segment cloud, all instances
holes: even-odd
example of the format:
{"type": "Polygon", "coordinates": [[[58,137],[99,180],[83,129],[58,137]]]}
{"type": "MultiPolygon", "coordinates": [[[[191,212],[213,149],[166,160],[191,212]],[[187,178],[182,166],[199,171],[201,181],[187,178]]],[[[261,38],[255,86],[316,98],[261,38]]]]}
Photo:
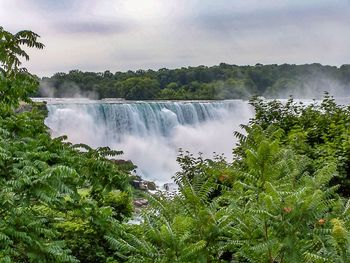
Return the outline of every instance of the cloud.
{"type": "Polygon", "coordinates": [[[350,59],[348,48],[350,44],[350,6],[348,0],[287,0],[283,1],[267,0],[219,0],[215,1],[207,0],[86,0],[82,1],[74,0],[14,0],[0,2],[0,15],[3,27],[14,32],[21,29],[28,28],[40,34],[46,47],[42,52],[32,51],[31,61],[26,64],[29,70],[40,75],[49,75],[58,71],[66,71],[77,68],[90,71],[103,71],[107,69],[115,71],[168,67],[194,66],[199,64],[212,65],[222,62],[238,64],[275,63],[308,63],[317,62],[336,65],[347,63],[350,59]]]}
{"type": "Polygon", "coordinates": [[[68,21],[55,24],[54,27],[57,32],[69,34],[100,34],[104,35],[109,34],[119,34],[125,32],[131,28],[131,25],[116,22],[90,21],[68,21]]]}
{"type": "MultiPolygon", "coordinates": [[[[324,23],[331,22],[338,24],[348,25],[350,22],[350,18],[349,14],[350,8],[344,9],[334,6],[309,6],[305,7],[298,7],[291,8],[283,7],[266,10],[260,10],[260,9],[253,13],[241,12],[230,12],[227,10],[223,10],[220,12],[206,12],[194,17],[188,17],[187,22],[190,25],[195,26],[200,30],[206,31],[209,33],[215,33],[216,36],[222,33],[223,37],[227,35],[227,31],[249,33],[253,31],[259,31],[264,34],[271,32],[267,36],[271,35],[276,29],[280,30],[285,27],[291,26],[302,29],[304,31],[310,26],[317,26],[321,28],[324,23]]],[[[289,34],[288,30],[282,33],[289,34]]]]}
{"type": "Polygon", "coordinates": [[[40,12],[46,13],[49,12],[49,13],[70,12],[76,11],[79,7],[78,4],[79,0],[26,0],[14,0],[19,4],[24,5],[28,8],[35,9],[40,12]]]}

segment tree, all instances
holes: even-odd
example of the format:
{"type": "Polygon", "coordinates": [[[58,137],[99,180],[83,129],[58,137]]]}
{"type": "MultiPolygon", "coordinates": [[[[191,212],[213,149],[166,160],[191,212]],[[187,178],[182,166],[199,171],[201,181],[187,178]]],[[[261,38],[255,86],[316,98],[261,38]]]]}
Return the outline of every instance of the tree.
{"type": "Polygon", "coordinates": [[[0,27],[0,103],[2,103],[8,107],[14,107],[18,106],[21,100],[28,101],[28,95],[32,93],[37,89],[38,83],[38,79],[29,73],[25,68],[20,68],[21,64],[20,57],[22,57],[29,61],[29,56],[21,47],[22,45],[41,49],[45,46],[36,40],[40,36],[29,30],[20,31],[14,35],[0,27]]]}
{"type": "Polygon", "coordinates": [[[67,138],[63,137],[52,139],[48,130],[44,123],[45,113],[41,110],[42,106],[31,102],[29,95],[39,87],[37,79],[20,66],[19,56],[28,59],[28,55],[20,48],[21,44],[40,48],[44,46],[37,41],[38,35],[29,31],[22,31],[14,35],[1,29],[1,39],[0,106],[0,244],[0,262],[80,262],[105,262],[111,254],[104,236],[112,224],[118,224],[131,214],[131,209],[128,176],[129,168],[119,166],[109,158],[122,153],[108,148],[92,149],[85,145],[74,145],[64,142],[67,138]],[[23,104],[24,100],[30,104],[23,104]]]}
{"type": "Polygon", "coordinates": [[[256,124],[247,128],[247,136],[240,136],[245,155],[232,164],[226,163],[224,159],[206,160],[183,154],[179,159],[182,169],[175,179],[179,187],[179,195],[171,199],[162,196],[148,198],[152,206],[143,214],[141,226],[120,226],[109,233],[107,240],[117,253],[118,257],[128,262],[262,262],[270,263],[317,262],[347,262],[350,255],[349,247],[350,243],[349,224],[350,213],[348,200],[344,200],[335,192],[336,188],[327,186],[336,173],[336,163],[329,162],[312,174],[307,171],[310,160],[295,153],[282,145],[283,131],[270,126],[265,130],[256,124]]]}
{"type": "MultiPolygon", "coordinates": [[[[306,156],[312,160],[312,162],[309,168],[311,173],[320,168],[327,162],[331,161],[337,164],[338,175],[332,179],[331,185],[339,184],[339,193],[347,197],[350,195],[349,189],[350,181],[350,135],[348,127],[350,120],[350,111],[349,107],[337,105],[334,99],[326,93],[324,100],[320,103],[314,103],[306,105],[295,102],[291,99],[285,104],[278,101],[266,101],[255,98],[251,102],[255,109],[255,117],[250,121],[250,125],[258,124],[264,129],[272,124],[276,127],[282,129],[284,133],[282,142],[287,146],[291,148],[298,153],[306,156]]],[[[239,147],[234,151],[240,151],[239,147]]]]}
{"type": "Polygon", "coordinates": [[[145,99],[154,99],[159,90],[159,83],[155,80],[153,80],[149,78],[139,78],[133,77],[135,78],[130,78],[120,83],[121,84],[117,87],[124,98],[132,100],[145,99]]]}
{"type": "Polygon", "coordinates": [[[181,68],[172,70],[164,68],[157,71],[149,70],[142,70],[122,72],[116,72],[114,75],[108,71],[102,72],[82,72],[78,70],[71,71],[67,74],[55,74],[48,80],[42,81],[42,86],[46,87],[49,82],[58,97],[66,95],[67,87],[66,82],[78,88],[83,95],[93,90],[98,98],[113,97],[120,97],[132,99],[162,99],[166,98],[173,99],[230,99],[234,98],[245,99],[252,95],[269,96],[273,97],[280,96],[287,96],[293,91],[299,96],[314,96],[325,90],[331,89],[338,95],[343,95],[350,81],[348,66],[344,65],[339,68],[317,64],[303,65],[292,65],[288,64],[278,65],[266,65],[258,64],[254,66],[241,66],[225,64],[209,67],[204,66],[181,68]],[[156,83],[156,88],[149,93],[144,86],[154,86],[150,83],[145,84],[150,81],[156,83]],[[140,87],[133,89],[132,84],[140,87]]]}
{"type": "Polygon", "coordinates": [[[43,49],[44,45],[36,40],[40,37],[32,31],[27,30],[23,30],[18,32],[14,35],[0,27],[0,53],[1,71],[8,77],[14,77],[17,73],[23,71],[28,71],[24,68],[20,68],[21,62],[19,57],[23,57],[27,60],[29,60],[29,56],[21,47],[22,44],[28,47],[33,47],[39,49],[43,49]]]}

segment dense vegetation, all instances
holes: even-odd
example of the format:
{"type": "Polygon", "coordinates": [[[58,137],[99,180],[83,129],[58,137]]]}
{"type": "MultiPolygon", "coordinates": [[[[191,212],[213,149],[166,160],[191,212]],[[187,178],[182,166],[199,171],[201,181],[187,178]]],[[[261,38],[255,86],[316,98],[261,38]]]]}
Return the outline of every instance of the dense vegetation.
{"type": "Polygon", "coordinates": [[[39,83],[37,79],[21,67],[19,57],[29,58],[21,46],[43,48],[42,44],[37,41],[38,35],[30,31],[21,31],[14,35],[0,28],[0,193],[0,262],[105,262],[110,254],[110,249],[104,238],[111,224],[118,224],[132,212],[128,180],[128,167],[120,167],[106,157],[122,154],[107,148],[92,149],[85,145],[73,145],[64,142],[64,137],[51,140],[48,128],[44,125],[45,111],[39,110],[40,106],[31,102],[28,95],[38,88],[39,83]]]}
{"type": "Polygon", "coordinates": [[[246,99],[253,95],[262,95],[268,97],[287,97],[292,94],[296,96],[313,98],[331,88],[339,95],[345,94],[350,84],[350,65],[344,65],[340,67],[330,66],[323,66],[319,64],[299,65],[284,64],[280,65],[267,65],[243,66],[231,65],[223,63],[217,66],[209,67],[204,66],[183,68],[171,70],[167,69],[161,69],[157,71],[149,70],[143,70],[113,73],[106,71],[102,73],[84,72],[77,70],[73,70],[68,73],[56,73],[51,78],[42,78],[40,91],[36,96],[67,97],[82,96],[96,98],[123,98],[131,100],[166,99],[246,99]]]}
{"type": "Polygon", "coordinates": [[[124,253],[127,262],[307,262],[348,262],[350,257],[350,218],[349,185],[350,135],[349,128],[350,108],[337,106],[332,98],[326,96],[322,104],[301,105],[290,100],[286,105],[277,101],[267,102],[257,99],[250,101],[256,111],[256,115],[247,126],[243,126],[246,135],[236,132],[239,142],[234,151],[234,163],[228,163],[220,156],[213,160],[206,160],[200,157],[196,158],[189,154],[181,154],[178,159],[183,169],[174,177],[180,188],[180,194],[171,200],[163,197],[150,197],[152,205],[144,214],[141,226],[125,226],[124,231],[109,235],[109,242],[115,249],[124,253]]]}
{"type": "Polygon", "coordinates": [[[189,153],[180,153],[178,160],[182,169],[174,178],[179,187],[180,193],[171,199],[160,194],[148,196],[150,204],[142,213],[142,221],[137,225],[126,223],[132,212],[128,179],[129,168],[118,165],[109,158],[122,153],[105,148],[93,149],[85,145],[74,145],[64,142],[64,137],[52,139],[43,122],[45,116],[39,105],[32,103],[28,96],[38,88],[38,79],[20,67],[19,57],[29,58],[20,45],[42,48],[42,44],[36,41],[39,36],[29,31],[21,31],[14,35],[0,28],[0,214],[0,262],[204,262],[265,262],[269,263],[320,262],[350,262],[350,204],[349,200],[350,128],[350,108],[336,105],[327,94],[322,104],[301,105],[290,100],[285,104],[275,101],[267,102],[256,98],[251,101],[257,114],[244,129],[244,134],[236,132],[238,143],[233,152],[235,161],[227,162],[224,157],[218,156],[212,160],[196,158],[189,153]]]}

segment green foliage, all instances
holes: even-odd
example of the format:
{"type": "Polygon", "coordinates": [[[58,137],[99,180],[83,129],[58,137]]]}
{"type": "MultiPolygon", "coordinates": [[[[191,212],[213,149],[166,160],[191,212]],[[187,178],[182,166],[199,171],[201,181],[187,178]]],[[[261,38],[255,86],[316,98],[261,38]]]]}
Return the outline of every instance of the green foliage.
{"type": "Polygon", "coordinates": [[[177,182],[180,188],[180,194],[170,200],[163,196],[149,196],[150,208],[144,212],[142,218],[144,222],[140,225],[127,225],[112,232],[107,237],[108,242],[118,253],[118,258],[127,262],[213,262],[222,262],[221,255],[221,247],[225,244],[222,241],[229,229],[230,223],[232,219],[228,214],[225,207],[220,207],[219,202],[212,202],[211,194],[221,187],[210,178],[203,180],[199,177],[194,177],[191,182],[187,177],[178,175],[177,182]]]}
{"type": "Polygon", "coordinates": [[[31,48],[43,49],[44,45],[36,40],[40,37],[32,31],[27,30],[23,30],[18,32],[14,35],[0,27],[0,53],[1,71],[6,74],[7,77],[12,77],[16,75],[20,71],[26,71],[26,68],[18,68],[21,64],[19,57],[23,57],[27,60],[29,60],[29,55],[21,48],[21,44],[31,48]]]}
{"type": "Polygon", "coordinates": [[[75,92],[88,97],[93,94],[98,98],[119,97],[127,99],[169,99],[173,100],[194,99],[210,100],[215,99],[247,99],[254,95],[262,95],[268,97],[286,97],[293,93],[300,97],[311,96],[319,96],[325,90],[346,90],[350,82],[350,74],[349,65],[344,65],[339,68],[317,64],[297,65],[284,64],[280,65],[270,65],[240,66],[221,63],[217,66],[208,67],[204,66],[181,68],[172,70],[163,68],[157,71],[149,70],[142,70],[112,73],[108,71],[98,73],[73,70],[68,73],[57,73],[49,78],[43,78],[41,82],[42,90],[36,95],[40,96],[73,97],[75,92]],[[54,94],[45,94],[46,89],[51,88],[54,94]]]}
{"type": "Polygon", "coordinates": [[[131,100],[143,99],[148,100],[146,99],[151,99],[155,97],[159,89],[159,84],[156,80],[148,78],[139,78],[133,77],[135,78],[129,78],[116,84],[116,88],[121,97],[131,100]]]}
{"type": "Polygon", "coordinates": [[[20,114],[12,113],[7,117],[0,120],[1,131],[0,140],[0,149],[1,153],[0,162],[0,185],[1,215],[0,232],[8,242],[0,245],[4,255],[8,256],[14,261],[45,262],[49,261],[58,262],[74,261],[78,259],[82,262],[102,262],[108,255],[108,248],[104,240],[104,234],[109,230],[111,222],[120,221],[131,215],[130,197],[128,187],[128,173],[104,156],[116,153],[106,148],[94,150],[87,147],[87,151],[80,151],[78,146],[63,143],[62,138],[52,139],[43,123],[44,116],[34,110],[20,114]]]}
{"type": "Polygon", "coordinates": [[[143,215],[141,224],[120,226],[107,236],[108,243],[116,250],[115,257],[126,262],[290,262],[346,262],[350,256],[349,213],[349,202],[343,199],[336,193],[337,187],[328,187],[329,183],[336,174],[336,164],[332,162],[324,163],[323,167],[310,174],[308,170],[311,160],[282,145],[283,131],[270,126],[266,130],[256,125],[250,127],[245,143],[241,147],[245,153],[245,157],[231,164],[226,163],[221,157],[211,160],[205,160],[184,153],[178,158],[183,169],[175,178],[180,190],[179,195],[171,199],[164,196],[149,197],[151,206],[143,215]]]}
{"type": "MultiPolygon", "coordinates": [[[[281,140],[283,144],[290,147],[299,154],[305,155],[306,157],[311,159],[310,172],[312,172],[323,167],[324,163],[331,162],[336,163],[339,175],[331,181],[331,185],[340,184],[339,192],[344,195],[349,196],[350,182],[350,131],[349,127],[350,119],[350,107],[340,106],[335,103],[334,99],[326,94],[325,99],[320,103],[315,102],[307,105],[295,102],[291,99],[286,103],[275,101],[268,102],[255,98],[251,102],[255,109],[256,115],[251,121],[250,125],[259,124],[264,130],[271,124],[275,127],[283,130],[283,134],[281,140]]],[[[235,152],[241,151],[239,147],[235,152]]]]}
{"type": "Polygon", "coordinates": [[[43,48],[42,44],[37,41],[38,35],[29,31],[22,31],[14,35],[0,28],[0,60],[1,64],[0,81],[0,218],[0,262],[105,262],[110,255],[110,250],[104,237],[112,224],[118,224],[131,215],[131,204],[128,180],[128,168],[119,165],[109,158],[122,153],[105,147],[94,150],[85,145],[73,145],[64,142],[66,137],[52,139],[47,128],[44,124],[45,112],[40,111],[37,104],[31,102],[28,96],[38,88],[38,80],[24,69],[20,68],[19,56],[28,59],[27,53],[21,49],[21,44],[30,47],[43,48]]]}
{"type": "Polygon", "coordinates": [[[25,31],[20,31],[14,35],[0,27],[0,102],[2,105],[2,110],[15,107],[18,107],[20,101],[24,101],[29,102],[28,95],[33,93],[37,88],[39,83],[37,78],[28,73],[25,68],[20,68],[21,63],[19,57],[23,57],[27,60],[29,60],[29,55],[20,47],[22,46],[33,47],[41,49],[45,46],[41,43],[37,41],[38,35],[30,31],[24,30],[25,31]]]}
{"type": "Polygon", "coordinates": [[[235,257],[239,260],[246,260],[256,262],[345,262],[349,256],[348,243],[339,244],[332,233],[333,225],[332,220],[344,220],[348,223],[348,213],[345,202],[335,193],[336,187],[328,188],[329,181],[336,175],[336,165],[332,163],[324,163],[323,167],[312,174],[308,174],[307,170],[309,159],[296,155],[289,148],[281,148],[280,140],[283,133],[270,128],[265,132],[258,126],[252,128],[248,136],[255,137],[246,140],[245,152],[247,157],[242,160],[241,171],[238,171],[238,179],[233,185],[234,191],[230,192],[232,202],[230,205],[235,212],[235,226],[232,230],[234,239],[228,242],[235,252],[235,257]]]}

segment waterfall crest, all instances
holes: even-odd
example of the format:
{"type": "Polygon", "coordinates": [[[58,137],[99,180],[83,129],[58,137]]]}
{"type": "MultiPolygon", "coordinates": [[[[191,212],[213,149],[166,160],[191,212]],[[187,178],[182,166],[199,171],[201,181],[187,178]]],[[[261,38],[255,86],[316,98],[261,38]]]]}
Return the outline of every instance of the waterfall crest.
{"type": "Polygon", "coordinates": [[[46,125],[51,129],[54,136],[68,135],[69,142],[78,143],[86,143],[93,147],[108,146],[119,150],[123,150],[125,154],[124,158],[130,158],[138,167],[138,173],[147,178],[162,182],[167,181],[178,169],[176,162],[177,150],[181,148],[196,153],[201,152],[212,158],[212,152],[223,153],[229,156],[234,144],[233,132],[241,123],[245,123],[253,115],[246,101],[237,100],[219,101],[146,101],[134,102],[104,101],[72,100],[56,100],[50,99],[47,105],[49,113],[45,121],[46,125]]]}

